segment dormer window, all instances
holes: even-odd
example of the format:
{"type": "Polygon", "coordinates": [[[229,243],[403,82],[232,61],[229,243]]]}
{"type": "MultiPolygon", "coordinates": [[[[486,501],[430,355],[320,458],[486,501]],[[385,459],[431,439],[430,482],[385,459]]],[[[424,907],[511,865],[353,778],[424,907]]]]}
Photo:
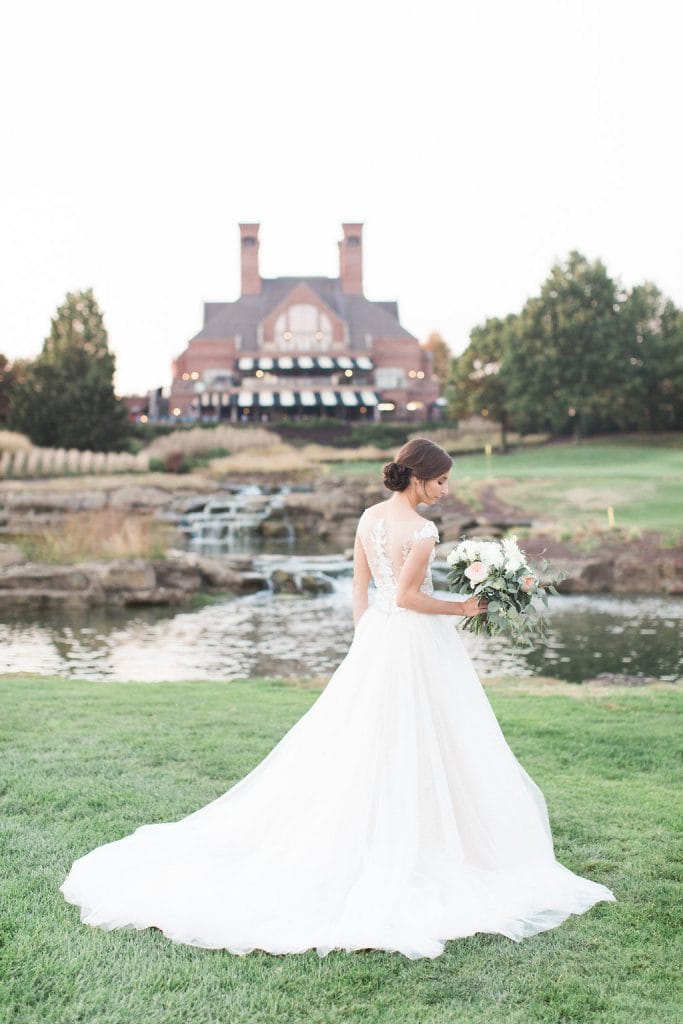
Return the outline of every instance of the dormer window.
{"type": "Polygon", "coordinates": [[[321,310],[311,304],[293,304],[276,319],[274,331],[275,348],[279,351],[324,351],[330,348],[333,338],[332,324],[328,316],[321,310]]]}

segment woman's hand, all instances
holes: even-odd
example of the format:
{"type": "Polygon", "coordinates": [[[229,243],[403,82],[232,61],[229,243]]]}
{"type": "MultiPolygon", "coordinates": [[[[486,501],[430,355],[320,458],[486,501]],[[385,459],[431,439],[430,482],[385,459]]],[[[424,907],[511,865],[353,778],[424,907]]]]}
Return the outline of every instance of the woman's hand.
{"type": "Polygon", "coordinates": [[[471,617],[486,612],[489,603],[474,596],[457,605],[464,616],[471,617]]]}

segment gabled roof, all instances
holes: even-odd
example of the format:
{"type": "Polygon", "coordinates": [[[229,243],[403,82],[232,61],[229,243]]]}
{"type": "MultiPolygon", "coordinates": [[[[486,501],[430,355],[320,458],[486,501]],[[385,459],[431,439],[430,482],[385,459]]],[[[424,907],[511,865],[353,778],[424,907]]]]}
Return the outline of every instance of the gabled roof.
{"type": "Polygon", "coordinates": [[[343,292],[339,278],[313,277],[281,277],[262,280],[262,292],[258,295],[248,295],[229,303],[204,303],[204,327],[191,340],[212,340],[229,339],[238,335],[242,338],[241,352],[254,352],[258,350],[257,339],[257,326],[301,283],[305,284],[348,325],[351,349],[366,349],[366,334],[375,337],[418,340],[401,326],[398,320],[398,310],[396,302],[373,302],[361,295],[350,295],[343,292]]]}

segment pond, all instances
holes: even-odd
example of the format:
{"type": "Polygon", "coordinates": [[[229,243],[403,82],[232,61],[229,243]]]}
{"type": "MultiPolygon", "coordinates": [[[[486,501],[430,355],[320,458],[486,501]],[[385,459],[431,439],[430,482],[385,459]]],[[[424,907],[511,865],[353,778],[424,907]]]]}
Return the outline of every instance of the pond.
{"type": "MultiPolygon", "coordinates": [[[[244,677],[328,677],[343,658],[352,639],[350,571],[343,558],[307,557],[304,564],[324,570],[334,582],[333,593],[315,597],[292,597],[265,592],[241,599],[222,599],[193,611],[157,608],[68,610],[7,615],[0,627],[0,672],[20,672],[114,681],[138,680],[143,681],[198,679],[229,680],[244,677]]],[[[552,626],[548,641],[530,651],[518,650],[502,639],[482,640],[461,634],[480,675],[547,675],[578,683],[603,672],[647,676],[669,681],[683,676],[683,600],[678,598],[590,596],[561,596],[551,601],[552,626]]]]}

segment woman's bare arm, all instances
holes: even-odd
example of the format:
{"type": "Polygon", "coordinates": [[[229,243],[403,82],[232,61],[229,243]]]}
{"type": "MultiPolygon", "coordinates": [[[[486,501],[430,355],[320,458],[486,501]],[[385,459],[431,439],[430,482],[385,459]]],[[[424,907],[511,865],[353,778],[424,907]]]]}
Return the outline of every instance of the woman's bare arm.
{"type": "Polygon", "coordinates": [[[435,538],[424,538],[414,542],[400,572],[397,589],[397,605],[403,608],[428,614],[470,616],[486,610],[486,602],[482,602],[475,598],[468,598],[465,602],[444,601],[421,592],[420,587],[423,583],[431,552],[435,542],[435,538]]]}
{"type": "Polygon", "coordinates": [[[355,627],[368,607],[368,589],[371,578],[371,572],[359,534],[357,532],[354,545],[353,601],[353,619],[355,627]]]}

